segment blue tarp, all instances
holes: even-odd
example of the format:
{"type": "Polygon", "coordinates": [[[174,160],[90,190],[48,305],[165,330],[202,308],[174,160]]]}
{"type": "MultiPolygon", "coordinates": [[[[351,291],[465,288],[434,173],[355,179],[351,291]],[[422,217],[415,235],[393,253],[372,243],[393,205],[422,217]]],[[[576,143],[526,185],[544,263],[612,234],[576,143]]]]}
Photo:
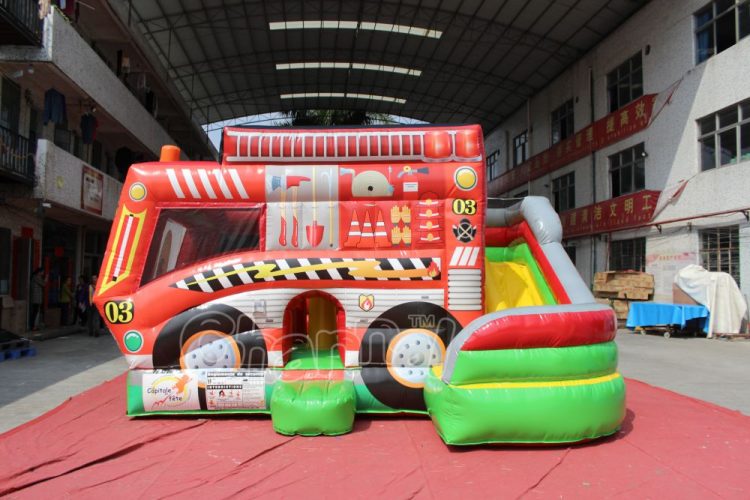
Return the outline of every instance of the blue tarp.
{"type": "Polygon", "coordinates": [[[696,319],[700,319],[699,324],[705,333],[708,331],[708,322],[709,312],[707,308],[701,305],[670,304],[664,303],[638,302],[631,302],[629,312],[626,323],[626,327],[632,329],[636,327],[640,327],[664,325],[678,325],[683,328],[689,320],[696,319]]]}

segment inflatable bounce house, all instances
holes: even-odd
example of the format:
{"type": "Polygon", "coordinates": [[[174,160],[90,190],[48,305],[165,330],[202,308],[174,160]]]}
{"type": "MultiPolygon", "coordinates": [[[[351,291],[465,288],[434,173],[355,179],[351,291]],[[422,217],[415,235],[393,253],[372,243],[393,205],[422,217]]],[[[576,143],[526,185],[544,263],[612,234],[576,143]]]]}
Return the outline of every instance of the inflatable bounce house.
{"type": "Polygon", "coordinates": [[[617,371],[616,320],[611,308],[596,303],[562,248],[560,220],[545,198],[529,197],[506,207],[487,205],[482,133],[478,126],[407,126],[395,127],[309,129],[225,128],[220,163],[180,161],[178,148],[165,146],[160,162],[132,165],[125,182],[99,279],[95,302],[129,363],[127,397],[128,415],[243,413],[270,413],[274,430],[282,434],[335,435],[350,432],[356,413],[412,413],[429,415],[442,439],[448,444],[577,442],[611,434],[618,429],[625,412],[624,382],[617,371]]]}

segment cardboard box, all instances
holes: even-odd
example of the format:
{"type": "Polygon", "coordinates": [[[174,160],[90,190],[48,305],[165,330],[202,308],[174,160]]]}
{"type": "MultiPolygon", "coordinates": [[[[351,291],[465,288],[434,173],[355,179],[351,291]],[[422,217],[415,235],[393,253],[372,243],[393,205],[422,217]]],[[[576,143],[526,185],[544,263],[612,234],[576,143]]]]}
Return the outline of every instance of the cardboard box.
{"type": "Polygon", "coordinates": [[[617,320],[626,320],[629,312],[629,308],[630,302],[626,300],[612,300],[612,306],[615,312],[617,320]]]}
{"type": "Polygon", "coordinates": [[[673,284],[672,291],[673,297],[672,301],[674,304],[697,305],[701,305],[691,297],[675,284],[673,284]]]}

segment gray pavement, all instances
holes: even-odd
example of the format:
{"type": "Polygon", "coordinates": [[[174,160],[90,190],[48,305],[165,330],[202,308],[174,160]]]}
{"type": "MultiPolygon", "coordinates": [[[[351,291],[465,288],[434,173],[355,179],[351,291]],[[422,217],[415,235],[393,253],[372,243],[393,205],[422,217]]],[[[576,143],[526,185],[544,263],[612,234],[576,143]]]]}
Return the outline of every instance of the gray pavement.
{"type": "Polygon", "coordinates": [[[36,417],[56,407],[70,397],[91,388],[124,372],[127,367],[124,357],[120,353],[112,337],[107,333],[98,337],[90,337],[82,332],[47,340],[34,342],[37,352],[37,356],[0,362],[0,380],[2,384],[0,391],[0,433],[10,429],[36,417]]]}
{"type": "MultiPolygon", "coordinates": [[[[620,353],[620,370],[624,376],[636,379],[686,395],[711,402],[750,415],[750,341],[723,341],[698,338],[675,338],[665,339],[659,336],[634,334],[622,329],[617,336],[620,353]]],[[[10,360],[0,363],[0,432],[5,431],[32,419],[57,406],[69,398],[116,376],[125,371],[126,363],[109,333],[94,339],[81,332],[35,343],[38,353],[35,357],[10,360]]]]}
{"type": "Polygon", "coordinates": [[[626,377],[643,381],[656,386],[742,412],[746,415],[750,415],[750,341],[744,340],[729,341],[687,337],[674,337],[667,339],[660,336],[635,334],[625,330],[620,330],[616,339],[619,347],[619,370],[626,377]]]}

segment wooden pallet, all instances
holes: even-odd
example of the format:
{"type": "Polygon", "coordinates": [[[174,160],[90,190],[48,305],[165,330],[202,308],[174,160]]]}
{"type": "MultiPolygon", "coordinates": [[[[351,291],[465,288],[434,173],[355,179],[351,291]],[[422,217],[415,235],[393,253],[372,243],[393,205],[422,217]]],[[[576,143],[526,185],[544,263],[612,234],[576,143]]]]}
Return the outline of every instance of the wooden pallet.
{"type": "Polygon", "coordinates": [[[614,271],[608,272],[600,272],[595,274],[593,289],[595,296],[616,299],[647,300],[653,295],[654,287],[654,279],[652,275],[646,273],[625,271],[626,272],[614,271]]]}
{"type": "Polygon", "coordinates": [[[594,290],[595,296],[601,298],[634,300],[645,301],[649,300],[652,295],[652,291],[644,289],[630,288],[631,289],[609,290],[594,290]]]}
{"type": "Polygon", "coordinates": [[[630,301],[647,301],[653,297],[654,287],[654,279],[653,275],[641,272],[631,271],[609,271],[596,273],[593,285],[593,293],[597,301],[608,300],[610,305],[615,311],[618,320],[624,320],[628,317],[630,301]]]}
{"type": "Polygon", "coordinates": [[[607,271],[605,272],[599,272],[595,273],[594,281],[594,285],[607,286],[629,287],[654,288],[654,276],[647,273],[632,271],[607,271]]]}

